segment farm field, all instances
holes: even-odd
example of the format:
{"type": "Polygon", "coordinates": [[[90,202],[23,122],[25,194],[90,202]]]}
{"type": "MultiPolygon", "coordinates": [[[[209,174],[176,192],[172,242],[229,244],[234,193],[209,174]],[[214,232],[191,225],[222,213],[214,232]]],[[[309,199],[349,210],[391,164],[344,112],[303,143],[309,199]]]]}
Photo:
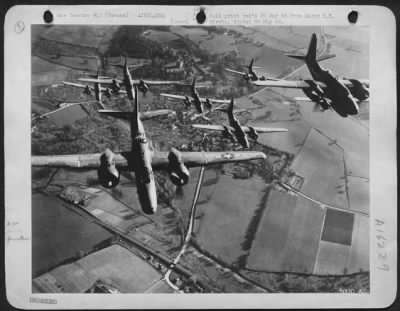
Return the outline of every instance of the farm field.
{"type": "Polygon", "coordinates": [[[79,105],[75,105],[59,111],[55,113],[48,116],[48,118],[49,118],[55,122],[59,127],[72,124],[78,120],[85,118],[87,115],[86,111],[82,109],[83,108],[79,105]]]}
{"type": "Polygon", "coordinates": [[[346,193],[343,189],[345,181],[345,171],[343,161],[343,151],[324,136],[315,130],[311,129],[303,146],[299,153],[296,157],[291,167],[297,174],[304,178],[304,182],[301,189],[301,192],[324,203],[342,208],[348,208],[346,193]]]}
{"type": "Polygon", "coordinates": [[[70,70],[68,67],[57,64],[55,64],[44,59],[40,57],[32,55],[31,62],[32,73],[34,74],[41,73],[45,73],[62,70],[70,70]]]}
{"type": "Polygon", "coordinates": [[[332,111],[326,111],[323,113],[318,113],[312,112],[312,105],[301,105],[301,112],[303,119],[307,121],[312,127],[319,130],[332,140],[336,140],[336,144],[344,150],[344,155],[346,163],[347,174],[365,178],[369,178],[369,131],[364,127],[352,119],[348,118],[343,118],[332,111]]]}
{"type": "Polygon", "coordinates": [[[299,197],[276,191],[271,191],[269,198],[266,204],[267,206],[262,216],[251,250],[246,267],[249,269],[261,271],[280,271],[304,273],[312,273],[314,263],[324,216],[324,211],[314,204],[309,201],[299,197]]]}
{"type": "Polygon", "coordinates": [[[34,277],[45,272],[49,269],[74,256],[80,251],[86,252],[91,250],[94,246],[111,237],[110,233],[99,226],[72,212],[64,205],[68,204],[56,198],[37,193],[32,194],[32,224],[32,273],[34,277]]]}
{"type": "Polygon", "coordinates": [[[117,245],[113,245],[91,254],[71,264],[64,265],[57,268],[44,275],[33,280],[34,284],[38,285],[50,275],[54,287],[61,286],[62,292],[69,293],[82,293],[89,289],[97,280],[105,280],[113,284],[117,284],[117,288],[124,293],[133,293],[142,292],[161,277],[161,274],[145,261],[132,253],[124,247],[117,245]]]}
{"type": "Polygon", "coordinates": [[[101,26],[91,27],[76,25],[54,25],[42,33],[41,37],[47,40],[56,41],[70,44],[83,46],[88,47],[97,48],[100,44],[107,31],[114,27],[105,26],[101,26]]]}
{"type": "Polygon", "coordinates": [[[370,270],[370,258],[369,254],[370,230],[369,231],[370,223],[370,219],[371,218],[359,215],[355,215],[353,230],[352,239],[351,251],[350,256],[348,263],[348,273],[353,273],[370,270]]]}
{"type": "Polygon", "coordinates": [[[370,190],[369,192],[370,187],[369,180],[357,177],[347,176],[348,183],[347,188],[348,186],[350,209],[352,210],[367,213],[369,214],[370,210],[370,201],[369,196],[370,190]]]}
{"type": "Polygon", "coordinates": [[[318,252],[313,273],[315,274],[328,275],[342,275],[347,273],[347,265],[350,254],[350,246],[346,245],[328,242],[321,240],[319,244],[318,252]]]}
{"type": "Polygon", "coordinates": [[[262,123],[258,124],[252,122],[252,125],[265,126],[269,127],[284,128],[288,129],[288,132],[282,133],[276,133],[261,135],[259,136],[258,141],[261,144],[270,146],[276,149],[294,154],[296,154],[300,151],[305,140],[308,134],[311,130],[311,127],[305,122],[301,120],[297,121],[287,121],[268,123],[262,123]]]}
{"type": "Polygon", "coordinates": [[[255,230],[251,227],[251,223],[254,217],[258,217],[258,210],[264,208],[263,200],[265,191],[265,186],[263,180],[258,176],[254,176],[250,179],[241,180],[239,179],[234,179],[230,176],[222,175],[218,183],[209,187],[202,188],[202,194],[197,207],[197,214],[202,217],[196,219],[194,230],[198,243],[208,251],[216,255],[226,262],[233,263],[241,256],[247,253],[245,245],[249,243],[247,235],[249,230],[255,230]],[[211,195],[205,203],[204,197],[208,191],[203,194],[203,190],[208,188],[212,189],[211,195]]]}
{"type": "Polygon", "coordinates": [[[178,34],[179,36],[186,37],[190,40],[194,42],[195,44],[199,44],[201,41],[205,40],[206,37],[208,37],[208,33],[206,29],[206,27],[190,27],[174,26],[169,28],[172,33],[178,34]]]}
{"type": "Polygon", "coordinates": [[[180,37],[173,33],[169,31],[151,30],[151,32],[145,35],[146,38],[151,40],[163,43],[175,40],[180,38],[180,37]]]}

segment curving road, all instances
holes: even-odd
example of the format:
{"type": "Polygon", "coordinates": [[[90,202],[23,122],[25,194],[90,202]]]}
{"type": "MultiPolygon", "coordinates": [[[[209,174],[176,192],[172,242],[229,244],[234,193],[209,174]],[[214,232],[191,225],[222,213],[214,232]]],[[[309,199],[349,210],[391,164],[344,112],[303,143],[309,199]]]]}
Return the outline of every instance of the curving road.
{"type": "Polygon", "coordinates": [[[180,259],[185,252],[187,248],[191,238],[194,224],[194,217],[196,212],[196,208],[200,193],[202,184],[204,177],[205,168],[203,165],[200,169],[199,177],[197,182],[194,196],[190,213],[188,225],[185,238],[181,250],[169,266],[162,278],[150,286],[144,293],[148,293],[149,291],[159,287],[162,283],[164,281],[173,289],[177,292],[182,293],[184,292],[179,289],[176,285],[171,282],[169,278],[174,268],[178,263],[180,259]]]}

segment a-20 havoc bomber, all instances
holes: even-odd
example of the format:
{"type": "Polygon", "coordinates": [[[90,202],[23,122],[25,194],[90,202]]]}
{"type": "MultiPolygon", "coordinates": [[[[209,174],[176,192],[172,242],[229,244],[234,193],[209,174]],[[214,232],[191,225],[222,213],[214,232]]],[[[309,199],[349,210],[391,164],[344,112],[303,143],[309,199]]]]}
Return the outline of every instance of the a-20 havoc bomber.
{"type": "MultiPolygon", "coordinates": [[[[359,186],[352,175],[366,179],[355,163],[365,160],[347,148],[351,141],[326,135],[318,122],[310,125],[302,119],[300,102],[312,102],[310,117],[317,113],[344,125],[348,122],[364,126],[357,116],[369,99],[369,82],[363,79],[339,78],[318,63],[334,59],[324,34],[324,49],[317,51],[317,35],[312,33],[308,49],[303,55],[282,49],[290,62],[303,61],[312,78],[289,79],[295,66],[277,76],[258,72],[260,60],[252,55],[246,65],[232,66],[232,55],[226,56],[230,61],[219,67],[224,73],[232,92],[240,85],[256,92],[247,96],[215,96],[205,91],[214,85],[207,80],[207,67],[192,59],[189,64],[197,70],[185,76],[191,80],[182,80],[179,75],[161,76],[162,80],[132,78],[143,65],[130,65],[127,52],[121,64],[110,64],[123,72],[121,77],[112,77],[109,72],[102,73],[100,60],[95,74],[78,78],[79,83],[64,79],[62,88],[67,91],[81,90],[88,96],[94,95],[95,100],[78,103],[61,103],[58,109],[33,117],[32,123],[78,105],[95,104],[99,109],[89,110],[87,121],[94,116],[97,120],[85,129],[91,134],[99,128],[101,135],[102,123],[113,121],[126,131],[115,130],[115,141],[121,135],[129,132],[126,146],[111,147],[102,145],[85,154],[75,150],[58,154],[38,152],[31,157],[34,170],[44,166],[53,170],[45,185],[58,185],[52,182],[53,176],[62,179],[69,174],[89,176],[87,184],[66,178],[59,184],[64,187],[58,197],[79,207],[74,211],[117,236],[107,248],[99,247],[106,241],[98,240],[95,247],[81,255],[67,257],[82,264],[82,272],[72,265],[60,266],[71,272],[60,272],[56,262],[34,272],[33,289],[40,292],[250,292],[337,291],[349,282],[362,290],[370,287],[364,273],[367,265],[359,255],[365,251],[358,238],[365,228],[364,221],[369,215],[356,200],[350,209],[351,196],[346,193],[359,186]],[[297,97],[291,93],[261,101],[257,94],[264,91],[255,87],[271,88],[265,94],[274,95],[274,88],[300,89],[308,98],[297,97]],[[97,264],[106,258],[118,261],[126,275],[122,276],[117,268],[103,269],[79,261],[92,256],[97,264]],[[169,149],[163,148],[166,142],[152,142],[159,132],[153,130],[153,122],[161,122],[169,131],[163,130],[162,137],[170,136],[169,149]],[[268,110],[275,98],[284,98],[297,102],[288,108],[279,100],[268,110]],[[344,176],[330,176],[340,165],[344,165],[344,176]],[[148,109],[146,95],[154,96],[156,104],[148,109]],[[321,183],[313,178],[319,178],[323,166],[328,172],[321,183]],[[63,273],[72,274],[75,281],[63,282],[63,273]],[[197,184],[190,180],[191,171],[199,172],[197,184]],[[132,275],[144,279],[133,284],[129,278],[130,268],[132,275]],[[121,108],[120,98],[129,103],[129,108],[121,108]],[[170,196],[169,179],[174,186],[175,193],[170,196]],[[179,104],[182,100],[188,111],[183,113],[179,104]],[[122,267],[124,261],[132,263],[128,270],[122,267]],[[326,276],[340,274],[342,278],[330,279],[326,276]],[[159,93],[151,87],[168,89],[159,93]],[[313,195],[314,188],[324,195],[313,195]],[[247,67],[247,72],[241,71],[240,66],[247,67]],[[280,117],[267,119],[274,113],[280,117]],[[222,123],[227,115],[229,124],[222,123]],[[170,214],[179,219],[169,220],[170,214]],[[241,75],[243,80],[229,73],[241,75]]],[[[168,33],[172,42],[185,42],[177,48],[191,49],[186,37],[165,30],[143,30],[137,39],[168,33]]],[[[45,137],[34,126],[31,131],[35,137],[45,137]]],[[[36,263],[40,261],[39,247],[33,252],[36,263]]],[[[223,35],[240,36],[234,31],[226,31],[223,35]]],[[[170,70],[180,73],[182,63],[170,70]]],[[[68,125],[65,129],[67,139],[70,129],[68,125]]],[[[158,60],[152,59],[152,67],[158,60]]],[[[214,39],[213,35],[203,41],[214,39]]]]}

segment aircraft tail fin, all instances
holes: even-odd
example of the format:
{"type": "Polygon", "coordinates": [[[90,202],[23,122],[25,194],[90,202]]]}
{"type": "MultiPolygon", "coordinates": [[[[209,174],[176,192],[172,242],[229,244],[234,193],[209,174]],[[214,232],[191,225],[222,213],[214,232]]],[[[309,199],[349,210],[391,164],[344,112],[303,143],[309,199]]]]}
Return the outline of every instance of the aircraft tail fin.
{"type": "Polygon", "coordinates": [[[233,115],[234,101],[234,99],[232,98],[230,103],[229,104],[227,108],[227,113],[231,115],[233,115]]]}
{"type": "Polygon", "coordinates": [[[307,63],[309,63],[317,60],[316,54],[317,46],[317,37],[315,33],[313,33],[313,34],[310,41],[307,53],[306,55],[291,54],[289,53],[285,54],[286,56],[297,59],[305,61],[307,63]]]}
{"type": "Polygon", "coordinates": [[[196,78],[194,75],[192,84],[191,86],[192,92],[193,94],[196,90],[196,78]]]}

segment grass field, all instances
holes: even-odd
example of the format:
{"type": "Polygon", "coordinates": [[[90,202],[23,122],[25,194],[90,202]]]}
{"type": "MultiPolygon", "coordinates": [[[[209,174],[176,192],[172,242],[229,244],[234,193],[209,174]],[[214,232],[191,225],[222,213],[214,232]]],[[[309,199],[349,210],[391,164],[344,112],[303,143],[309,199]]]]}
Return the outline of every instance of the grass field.
{"type": "Polygon", "coordinates": [[[228,53],[231,51],[237,51],[237,48],[235,44],[235,40],[231,37],[226,35],[217,34],[213,33],[212,38],[208,37],[200,43],[200,48],[208,51],[213,54],[223,54],[228,53]]]}
{"type": "Polygon", "coordinates": [[[74,257],[78,251],[89,251],[97,244],[111,237],[111,234],[97,225],[74,213],[64,206],[67,204],[56,198],[37,193],[32,195],[32,272],[33,276],[43,273],[49,269],[69,258],[74,257]]]}
{"type": "Polygon", "coordinates": [[[177,34],[181,36],[186,37],[192,41],[196,44],[198,44],[205,39],[208,35],[208,33],[206,29],[202,27],[192,27],[172,26],[174,27],[170,27],[171,32],[177,34]]]}
{"type": "Polygon", "coordinates": [[[264,271],[284,271],[304,273],[312,273],[314,263],[317,250],[324,213],[319,207],[307,200],[284,193],[272,191],[267,202],[267,208],[263,214],[252,246],[250,255],[247,262],[247,268],[264,271]]]}
{"type": "Polygon", "coordinates": [[[370,213],[370,202],[369,197],[370,193],[369,189],[370,185],[368,180],[361,178],[356,177],[348,176],[348,186],[347,184],[349,194],[350,206],[350,210],[360,211],[366,213],[370,213]]]}
{"type": "Polygon", "coordinates": [[[200,197],[197,209],[197,213],[200,217],[196,217],[195,227],[194,231],[196,236],[196,240],[206,249],[228,263],[234,263],[241,255],[245,255],[247,252],[243,245],[246,241],[246,234],[249,225],[256,212],[261,206],[265,188],[264,182],[260,177],[256,176],[246,180],[234,179],[233,178],[222,174],[218,183],[212,186],[202,189],[202,196],[200,197]],[[207,198],[207,191],[203,192],[206,188],[211,196],[207,198]]]}
{"type": "Polygon", "coordinates": [[[179,39],[179,36],[169,31],[163,31],[155,30],[151,30],[151,32],[145,36],[148,39],[153,40],[158,42],[163,43],[179,39]]]}
{"type": "Polygon", "coordinates": [[[115,285],[122,293],[139,293],[143,292],[153,283],[161,277],[161,274],[145,261],[119,245],[113,245],[91,254],[71,264],[61,266],[34,280],[34,284],[39,282],[50,275],[53,281],[62,286],[62,291],[66,293],[81,293],[87,290],[99,279],[115,285]]]}
{"type": "Polygon", "coordinates": [[[370,224],[370,218],[356,214],[354,222],[352,243],[350,256],[348,266],[348,273],[354,273],[362,271],[370,271],[370,258],[369,254],[370,236],[370,232],[369,228],[370,224]]]}
{"type": "Polygon", "coordinates": [[[97,48],[100,44],[103,38],[110,27],[108,26],[90,26],[92,27],[77,25],[55,25],[43,32],[41,37],[48,40],[57,41],[64,43],[66,43],[83,46],[97,48]]]}
{"type": "Polygon", "coordinates": [[[313,272],[316,274],[324,274],[322,275],[330,274],[334,275],[347,274],[348,270],[347,267],[351,249],[350,246],[346,245],[328,242],[324,241],[320,241],[319,246],[318,252],[313,272]]]}
{"type": "Polygon", "coordinates": [[[50,119],[57,123],[57,125],[61,127],[67,125],[73,124],[76,121],[85,118],[87,115],[86,111],[82,109],[83,108],[79,105],[75,105],[59,111],[48,116],[50,119]]]}
{"type": "Polygon", "coordinates": [[[296,157],[291,167],[296,173],[305,179],[301,191],[307,195],[316,199],[324,203],[343,208],[348,208],[346,193],[343,189],[345,181],[344,174],[343,153],[341,149],[320,133],[312,129],[308,135],[306,140],[300,152],[296,157]]]}

